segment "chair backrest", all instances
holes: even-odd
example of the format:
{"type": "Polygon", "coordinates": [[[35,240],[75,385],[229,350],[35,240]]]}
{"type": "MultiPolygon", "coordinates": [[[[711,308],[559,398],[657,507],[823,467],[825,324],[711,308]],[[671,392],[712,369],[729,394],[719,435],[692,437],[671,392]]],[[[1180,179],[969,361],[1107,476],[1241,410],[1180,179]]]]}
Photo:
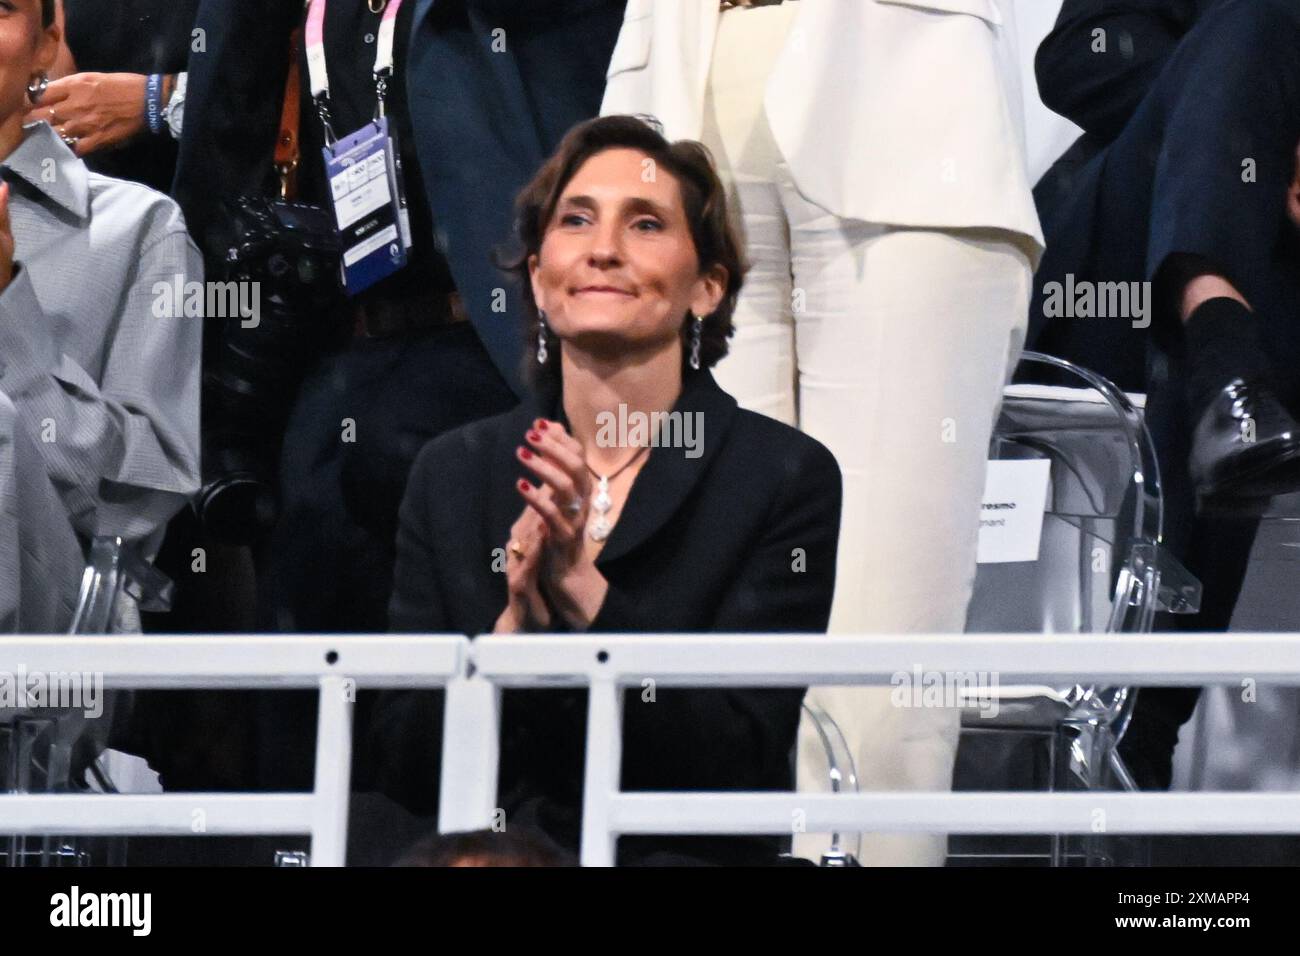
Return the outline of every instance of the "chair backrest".
{"type": "Polygon", "coordinates": [[[124,628],[123,617],[132,618],[136,610],[165,611],[170,608],[174,584],[144,557],[137,548],[117,537],[103,536],[92,540],[79,592],[78,603],[70,629],[72,634],[104,634],[136,629],[137,622],[131,620],[124,628]]]}
{"type": "Polygon", "coordinates": [[[1037,561],[979,565],[967,629],[976,632],[1097,633],[1149,630],[1156,610],[1187,614],[1199,606],[1199,585],[1162,550],[1163,502],[1154,448],[1137,404],[1107,380],[1062,360],[1027,352],[1023,361],[1053,366],[1073,377],[1081,387],[1009,385],[990,445],[991,460],[1049,460],[1049,487],[1037,561]]]}
{"type": "MultiPolygon", "coordinates": [[[[805,697],[802,707],[803,714],[809,720],[826,757],[828,786],[831,793],[860,793],[853,754],[838,723],[819,705],[805,697]]],[[[855,832],[844,833],[832,832],[830,846],[822,853],[821,866],[842,867],[857,866],[861,850],[861,833],[855,832]]]]}
{"type": "MultiPolygon", "coordinates": [[[[991,460],[1046,460],[1050,462],[1049,485],[1037,561],[979,564],[966,630],[981,633],[1099,633],[1150,632],[1156,612],[1193,613],[1200,608],[1200,584],[1162,548],[1163,504],[1156,453],[1137,403],[1104,378],[1060,359],[1027,352],[1022,361],[1054,367],[1080,387],[1009,385],[990,445],[991,460]]],[[[1128,696],[1125,688],[1056,688],[1056,697],[1086,710],[1114,714],[1128,696]]]]}
{"type": "MultiPolygon", "coordinates": [[[[136,610],[165,611],[171,606],[172,582],[154,567],[133,546],[116,537],[97,537],[92,541],[79,592],[78,605],[68,632],[72,634],[110,634],[138,630],[136,610]]],[[[85,754],[98,754],[106,745],[115,716],[120,716],[129,701],[129,692],[114,691],[103,695],[98,716],[92,719],[76,706],[31,708],[23,706],[0,709],[0,727],[12,744],[21,723],[36,724],[46,727],[41,744],[70,756],[74,749],[85,754]]],[[[46,775],[41,787],[54,790],[68,789],[84,767],[74,766],[70,757],[62,762],[65,771],[46,775]]],[[[8,769],[0,768],[0,788],[17,788],[26,771],[11,761],[8,769]]],[[[53,767],[59,762],[45,759],[46,766],[53,767]]]]}

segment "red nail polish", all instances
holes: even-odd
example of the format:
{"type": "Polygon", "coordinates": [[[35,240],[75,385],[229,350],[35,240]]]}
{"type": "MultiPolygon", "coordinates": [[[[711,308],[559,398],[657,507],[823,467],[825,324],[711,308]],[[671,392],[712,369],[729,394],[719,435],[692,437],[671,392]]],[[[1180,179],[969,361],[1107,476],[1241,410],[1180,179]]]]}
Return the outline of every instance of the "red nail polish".
{"type": "Polygon", "coordinates": [[[535,443],[541,441],[541,435],[536,431],[529,431],[526,436],[528,440],[535,443]]]}
{"type": "Polygon", "coordinates": [[[545,431],[547,428],[547,422],[542,419],[538,419],[535,423],[535,428],[539,431],[545,431]]]}
{"type": "Polygon", "coordinates": [[[522,446],[518,449],[518,453],[521,458],[525,460],[530,460],[534,457],[534,453],[527,448],[522,446]]]}
{"type": "Polygon", "coordinates": [[[518,487],[520,491],[527,492],[532,490],[531,486],[527,480],[520,479],[518,483],[518,487]]]}

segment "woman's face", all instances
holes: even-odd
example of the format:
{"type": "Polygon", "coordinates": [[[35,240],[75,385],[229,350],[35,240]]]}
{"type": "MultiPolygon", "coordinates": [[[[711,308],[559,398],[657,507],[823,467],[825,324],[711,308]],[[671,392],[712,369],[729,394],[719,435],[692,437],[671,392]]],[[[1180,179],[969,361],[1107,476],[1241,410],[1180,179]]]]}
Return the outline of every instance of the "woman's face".
{"type": "Polygon", "coordinates": [[[57,53],[59,36],[56,28],[44,29],[41,24],[41,0],[0,0],[0,124],[10,122],[15,115],[23,116],[28,106],[27,86],[35,77],[51,68],[57,53]]]}
{"type": "Polygon", "coordinates": [[[555,334],[583,351],[608,359],[674,347],[688,310],[701,317],[716,310],[725,291],[726,271],[719,267],[702,276],[676,178],[656,169],[649,157],[637,150],[613,147],[587,159],[565,187],[545,231],[540,252],[529,260],[534,298],[555,334]]]}

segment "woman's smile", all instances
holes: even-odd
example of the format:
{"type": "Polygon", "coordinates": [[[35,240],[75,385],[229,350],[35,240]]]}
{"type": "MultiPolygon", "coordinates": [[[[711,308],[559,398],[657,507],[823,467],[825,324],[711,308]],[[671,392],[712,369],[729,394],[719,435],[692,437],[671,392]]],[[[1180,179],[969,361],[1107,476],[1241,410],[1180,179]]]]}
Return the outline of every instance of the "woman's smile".
{"type": "Polygon", "coordinates": [[[602,284],[579,287],[571,291],[571,295],[619,300],[628,300],[637,298],[636,292],[611,285],[602,284]]]}

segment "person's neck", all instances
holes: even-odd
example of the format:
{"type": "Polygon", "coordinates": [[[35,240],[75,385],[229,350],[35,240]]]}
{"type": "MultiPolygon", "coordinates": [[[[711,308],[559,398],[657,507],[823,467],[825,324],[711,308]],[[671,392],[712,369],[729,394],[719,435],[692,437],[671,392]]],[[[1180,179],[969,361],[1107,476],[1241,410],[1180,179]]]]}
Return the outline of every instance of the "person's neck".
{"type": "Polygon", "coordinates": [[[0,162],[5,162],[24,140],[23,114],[15,114],[0,122],[0,162]]]}
{"type": "Polygon", "coordinates": [[[563,406],[572,434],[586,450],[588,464],[599,472],[614,470],[623,465],[634,452],[629,448],[598,441],[603,412],[612,415],[615,426],[633,412],[643,413],[650,422],[652,413],[671,411],[682,391],[681,349],[670,347],[656,353],[644,362],[628,363],[625,358],[616,362],[573,352],[566,348],[561,355],[563,382],[563,406]]]}

